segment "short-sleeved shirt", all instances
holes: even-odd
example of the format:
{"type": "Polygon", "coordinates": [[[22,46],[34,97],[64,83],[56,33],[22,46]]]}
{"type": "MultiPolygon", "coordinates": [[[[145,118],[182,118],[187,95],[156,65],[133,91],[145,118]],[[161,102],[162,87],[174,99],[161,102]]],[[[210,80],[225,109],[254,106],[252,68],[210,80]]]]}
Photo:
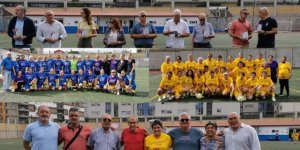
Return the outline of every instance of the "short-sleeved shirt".
{"type": "Polygon", "coordinates": [[[213,27],[210,22],[205,22],[205,24],[203,25],[199,24],[199,23],[194,26],[193,31],[193,37],[195,37],[194,40],[195,43],[208,43],[212,40],[209,38],[204,38],[204,36],[211,35],[215,35],[213,28],[213,27]]]}
{"type": "Polygon", "coordinates": [[[117,76],[110,76],[112,75],[108,76],[107,83],[108,81],[109,85],[116,85],[119,79],[117,76]]]}
{"type": "MultiPolygon", "coordinates": [[[[236,21],[233,21],[230,27],[230,29],[234,35],[241,36],[245,32],[252,32],[252,27],[250,22],[246,20],[247,21],[243,22],[239,20],[234,20],[236,21]]],[[[249,44],[249,42],[247,41],[242,41],[241,39],[237,38],[234,37],[232,41],[232,44],[235,45],[244,46],[248,46],[249,44]]]]}
{"type": "MultiPolygon", "coordinates": [[[[224,141],[217,141],[214,139],[213,138],[210,142],[206,137],[202,137],[200,140],[201,150],[224,150],[224,141]]],[[[221,140],[224,140],[224,138],[221,138],[221,140]]]]}
{"type": "Polygon", "coordinates": [[[71,70],[77,71],[77,60],[72,60],[70,61],[71,63],[71,70]]]}
{"type": "Polygon", "coordinates": [[[281,79],[289,79],[289,75],[291,74],[291,67],[290,63],[286,62],[284,63],[280,62],[278,68],[278,78],[281,79]]]}
{"type": "MultiPolygon", "coordinates": [[[[78,136],[70,146],[68,149],[69,150],[86,150],[86,147],[88,139],[91,133],[91,129],[90,128],[86,126],[82,126],[82,129],[79,135],[78,136]]],[[[68,125],[60,129],[59,130],[59,140],[63,141],[64,143],[64,148],[66,147],[71,140],[76,134],[78,132],[79,128],[72,128],[68,125]]]]}
{"type": "Polygon", "coordinates": [[[257,133],[254,128],[250,126],[243,123],[242,123],[235,133],[233,131],[231,128],[228,128],[224,129],[225,145],[225,150],[261,150],[260,144],[257,133]]]}
{"type": "Polygon", "coordinates": [[[176,128],[174,129],[173,129],[168,133],[170,136],[172,140],[173,150],[199,150],[200,148],[199,140],[203,137],[203,133],[201,131],[194,128],[191,128],[188,132],[184,132],[181,128],[176,128]]]}
{"type": "Polygon", "coordinates": [[[120,150],[121,146],[120,141],[118,134],[110,129],[109,130],[107,133],[105,133],[103,128],[99,128],[94,130],[93,130],[88,140],[87,146],[88,145],[89,147],[93,147],[93,150],[120,150]]]}
{"type": "Polygon", "coordinates": [[[172,141],[170,136],[164,133],[161,133],[160,137],[158,138],[157,138],[152,134],[146,137],[145,142],[145,148],[148,148],[148,150],[169,150],[172,145],[172,141]]]}
{"type": "MultiPolygon", "coordinates": [[[[275,48],[275,34],[258,34],[258,39],[257,48],[275,48]]],[[[277,22],[274,18],[270,17],[268,17],[268,18],[264,20],[260,20],[259,23],[262,27],[261,29],[264,31],[271,31],[273,27],[274,28],[277,28],[278,26],[277,22]]]]}
{"type": "Polygon", "coordinates": [[[277,61],[273,60],[270,64],[270,62],[268,62],[268,65],[271,71],[271,79],[276,79],[277,77],[277,73],[278,65],[277,61]]]}
{"type": "Polygon", "coordinates": [[[147,135],[145,129],[139,128],[136,129],[136,132],[131,132],[129,128],[127,128],[122,131],[121,142],[123,146],[124,144],[124,150],[143,150],[144,148],[144,142],[147,135]]]}
{"type": "Polygon", "coordinates": [[[46,125],[41,124],[39,121],[37,121],[27,125],[24,132],[23,139],[25,141],[32,142],[32,150],[58,150],[58,132],[60,127],[57,123],[51,122],[50,122],[46,125]]]}
{"type": "MultiPolygon", "coordinates": [[[[167,21],[164,27],[164,28],[163,32],[172,31],[176,31],[180,34],[186,33],[190,33],[190,31],[187,23],[183,20],[180,20],[176,25],[173,19],[171,19],[167,21]]],[[[177,38],[176,39],[175,34],[170,34],[167,39],[166,42],[166,47],[175,48],[183,48],[185,47],[184,42],[184,38],[180,37],[181,38],[177,38]]]]}
{"type": "Polygon", "coordinates": [[[92,21],[90,25],[87,25],[89,24],[85,21],[81,20],[78,22],[78,26],[77,26],[80,31],[82,36],[86,36],[86,37],[90,35],[92,35],[94,29],[95,31],[96,27],[96,26],[94,22],[92,21]]]}
{"type": "Polygon", "coordinates": [[[5,67],[4,68],[4,70],[11,71],[12,71],[13,67],[13,60],[12,62],[11,58],[7,57],[4,59],[3,60],[1,63],[1,66],[5,67]]]}
{"type": "MultiPolygon", "coordinates": [[[[152,24],[148,23],[145,26],[140,23],[138,23],[134,25],[131,31],[131,34],[144,34],[145,32],[149,34],[155,34],[157,33],[155,28],[152,24]]],[[[153,38],[135,38],[134,40],[134,44],[136,48],[152,48],[154,40],[153,38]]]]}

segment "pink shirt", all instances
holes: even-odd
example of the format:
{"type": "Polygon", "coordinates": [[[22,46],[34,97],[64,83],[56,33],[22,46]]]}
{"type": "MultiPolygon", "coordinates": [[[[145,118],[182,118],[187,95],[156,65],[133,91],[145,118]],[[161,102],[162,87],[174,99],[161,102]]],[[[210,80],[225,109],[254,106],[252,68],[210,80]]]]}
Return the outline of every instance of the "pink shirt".
{"type": "MultiPolygon", "coordinates": [[[[89,127],[85,126],[84,125],[80,133],[73,143],[71,145],[68,150],[86,150],[86,147],[88,139],[91,133],[91,129],[89,127]]],[[[77,132],[80,129],[78,128],[74,129],[69,127],[70,126],[65,126],[59,130],[59,140],[64,142],[64,149],[71,140],[77,132]]]]}
{"type": "MultiPolygon", "coordinates": [[[[238,20],[233,21],[231,25],[229,30],[235,35],[237,36],[241,36],[244,32],[248,32],[248,35],[251,31],[252,33],[252,28],[250,22],[246,20],[245,22],[241,22],[238,18],[238,20]]],[[[237,38],[234,37],[232,41],[232,44],[235,45],[243,46],[247,46],[249,45],[249,41],[239,40],[241,39],[237,38]]]]}

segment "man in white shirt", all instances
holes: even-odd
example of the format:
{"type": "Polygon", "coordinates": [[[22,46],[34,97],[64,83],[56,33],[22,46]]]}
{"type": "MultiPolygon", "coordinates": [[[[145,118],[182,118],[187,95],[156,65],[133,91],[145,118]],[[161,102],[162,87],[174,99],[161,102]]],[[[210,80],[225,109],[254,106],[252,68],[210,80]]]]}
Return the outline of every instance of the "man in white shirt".
{"type": "Polygon", "coordinates": [[[176,8],[173,12],[173,19],[168,20],[165,25],[163,32],[164,35],[168,37],[166,41],[166,47],[169,48],[185,48],[184,42],[184,38],[187,37],[189,37],[190,33],[188,25],[185,21],[181,19],[181,10],[177,9],[176,8]]]}
{"type": "Polygon", "coordinates": [[[36,36],[37,36],[38,41],[42,43],[43,46],[41,47],[46,48],[60,48],[61,46],[61,41],[67,38],[67,34],[63,24],[58,21],[54,19],[54,15],[53,11],[49,10],[45,12],[46,21],[43,22],[38,25],[37,32],[36,36]]]}
{"type": "Polygon", "coordinates": [[[240,117],[236,112],[232,112],[227,115],[227,119],[229,126],[229,128],[224,129],[223,134],[223,135],[225,138],[225,150],[261,150],[259,139],[257,133],[255,129],[249,125],[247,125],[241,122],[240,117]]]}

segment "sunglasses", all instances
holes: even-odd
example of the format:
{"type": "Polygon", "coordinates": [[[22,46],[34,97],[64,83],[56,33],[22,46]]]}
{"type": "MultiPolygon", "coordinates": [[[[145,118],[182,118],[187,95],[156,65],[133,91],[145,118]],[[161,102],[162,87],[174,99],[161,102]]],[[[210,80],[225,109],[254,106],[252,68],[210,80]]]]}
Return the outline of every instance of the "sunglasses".
{"type": "Polygon", "coordinates": [[[250,14],[248,13],[242,13],[247,16],[248,15],[250,14]]]}
{"type": "Polygon", "coordinates": [[[190,119],[180,119],[181,122],[189,122],[190,119]]]}
{"type": "Polygon", "coordinates": [[[139,16],[145,18],[148,16],[144,15],[139,16]]]}
{"type": "Polygon", "coordinates": [[[104,118],[103,121],[106,122],[111,122],[112,120],[108,118],[104,118]]]}

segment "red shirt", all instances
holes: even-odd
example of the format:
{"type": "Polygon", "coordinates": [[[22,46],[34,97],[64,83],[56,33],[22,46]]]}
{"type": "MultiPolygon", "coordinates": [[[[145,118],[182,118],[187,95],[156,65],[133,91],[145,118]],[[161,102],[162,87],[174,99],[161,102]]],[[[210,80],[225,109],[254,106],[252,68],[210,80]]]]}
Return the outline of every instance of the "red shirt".
{"type": "Polygon", "coordinates": [[[147,135],[147,133],[145,129],[143,129],[137,128],[136,132],[131,132],[129,128],[125,128],[122,133],[121,140],[122,145],[124,145],[124,150],[143,150],[144,148],[144,140],[147,135]]]}
{"type": "MultiPolygon", "coordinates": [[[[249,35],[249,32],[252,32],[252,27],[250,22],[246,20],[244,21],[246,22],[243,22],[239,20],[234,20],[236,21],[233,21],[231,25],[229,30],[231,30],[234,35],[241,36],[243,32],[248,32],[249,35]]],[[[244,41],[238,38],[236,38],[234,37],[232,41],[233,44],[236,45],[245,46],[249,45],[249,41],[244,41]]]]}
{"type": "MultiPolygon", "coordinates": [[[[73,143],[70,146],[68,150],[86,150],[86,148],[87,142],[91,132],[91,129],[89,127],[85,126],[84,125],[80,133],[73,143]]],[[[69,125],[62,128],[60,128],[58,137],[59,141],[63,141],[64,143],[64,149],[67,145],[75,135],[79,129],[80,128],[76,128],[74,129],[68,126],[69,125]]]]}

